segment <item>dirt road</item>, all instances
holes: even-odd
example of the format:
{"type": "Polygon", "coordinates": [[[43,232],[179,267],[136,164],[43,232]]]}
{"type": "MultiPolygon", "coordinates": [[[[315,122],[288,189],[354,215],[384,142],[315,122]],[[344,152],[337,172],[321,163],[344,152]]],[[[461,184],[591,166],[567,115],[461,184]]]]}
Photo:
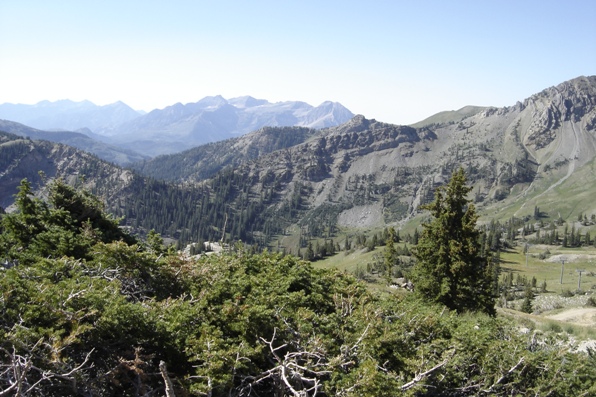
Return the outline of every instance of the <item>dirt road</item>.
{"type": "Polygon", "coordinates": [[[553,315],[546,316],[546,318],[567,322],[580,325],[596,325],[596,308],[571,308],[557,314],[553,315]]]}

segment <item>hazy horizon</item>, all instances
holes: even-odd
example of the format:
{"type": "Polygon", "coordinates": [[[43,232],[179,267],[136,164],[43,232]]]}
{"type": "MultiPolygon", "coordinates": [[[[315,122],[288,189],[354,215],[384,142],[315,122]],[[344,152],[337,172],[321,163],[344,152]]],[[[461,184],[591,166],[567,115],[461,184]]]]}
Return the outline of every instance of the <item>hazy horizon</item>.
{"type": "Polygon", "coordinates": [[[596,3],[589,1],[552,1],[422,2],[382,1],[371,3],[346,1],[283,3],[268,1],[249,2],[231,1],[116,2],[86,3],[66,1],[57,5],[40,1],[0,3],[0,103],[34,104],[44,100],[88,100],[99,106],[121,101],[137,110],[150,111],[175,104],[195,102],[207,96],[221,95],[228,99],[247,95],[272,102],[301,101],[317,106],[325,101],[339,102],[354,113],[396,124],[414,123],[440,111],[460,109],[465,106],[510,106],[546,88],[579,76],[596,74],[596,24],[591,20],[596,11],[596,3]]]}

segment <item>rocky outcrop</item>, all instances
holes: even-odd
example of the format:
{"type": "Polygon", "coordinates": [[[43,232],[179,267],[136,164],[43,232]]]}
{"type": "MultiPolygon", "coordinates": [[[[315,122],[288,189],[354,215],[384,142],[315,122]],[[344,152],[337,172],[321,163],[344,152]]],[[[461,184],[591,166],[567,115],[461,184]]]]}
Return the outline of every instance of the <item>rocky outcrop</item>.
{"type": "MultiPolygon", "coordinates": [[[[593,113],[596,106],[596,76],[583,77],[583,76],[553,87],[546,89],[525,101],[525,105],[532,104],[536,109],[532,117],[532,123],[528,130],[528,143],[538,150],[544,148],[554,141],[558,130],[564,121],[578,123],[584,119],[586,115],[593,113]]],[[[589,117],[586,121],[586,129],[593,129],[593,118],[589,117]]]]}

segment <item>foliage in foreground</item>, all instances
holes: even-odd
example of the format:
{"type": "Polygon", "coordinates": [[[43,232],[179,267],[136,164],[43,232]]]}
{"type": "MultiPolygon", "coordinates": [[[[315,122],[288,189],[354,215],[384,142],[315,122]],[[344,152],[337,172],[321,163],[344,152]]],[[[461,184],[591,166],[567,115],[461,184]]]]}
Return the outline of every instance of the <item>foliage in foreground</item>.
{"type": "MultiPolygon", "coordinates": [[[[309,263],[293,257],[266,253],[252,256],[241,249],[226,254],[189,261],[166,251],[153,234],[149,245],[125,239],[102,241],[102,229],[88,226],[90,220],[73,229],[73,222],[53,223],[47,217],[41,224],[59,234],[74,230],[74,240],[84,239],[84,250],[45,256],[36,244],[17,243],[11,228],[3,228],[1,257],[7,261],[0,274],[0,394],[30,396],[142,396],[163,395],[168,381],[174,385],[169,395],[256,396],[270,395],[287,396],[502,395],[526,394],[563,396],[596,393],[596,360],[592,354],[574,353],[561,341],[533,334],[522,335],[508,322],[482,314],[459,314],[440,305],[429,305],[409,298],[375,297],[350,275],[330,270],[314,270],[309,263]]],[[[48,212],[65,211],[63,219],[75,219],[69,208],[40,204],[27,214],[30,222],[48,212]]],[[[24,221],[24,209],[3,219],[3,225],[24,221]]]]}

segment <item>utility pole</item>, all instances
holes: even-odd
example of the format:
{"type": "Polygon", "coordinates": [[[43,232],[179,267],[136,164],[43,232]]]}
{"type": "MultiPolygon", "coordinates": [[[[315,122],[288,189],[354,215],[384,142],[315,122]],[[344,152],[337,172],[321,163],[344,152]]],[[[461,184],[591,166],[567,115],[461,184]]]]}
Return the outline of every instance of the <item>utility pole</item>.
{"type": "Polygon", "coordinates": [[[564,265],[565,261],[563,260],[561,260],[562,266],[560,281],[560,284],[564,283],[563,282],[564,265]]]}
{"type": "Polygon", "coordinates": [[[582,272],[585,272],[585,270],[577,270],[578,274],[579,272],[578,286],[577,290],[580,291],[581,291],[581,278],[582,272]]]}

